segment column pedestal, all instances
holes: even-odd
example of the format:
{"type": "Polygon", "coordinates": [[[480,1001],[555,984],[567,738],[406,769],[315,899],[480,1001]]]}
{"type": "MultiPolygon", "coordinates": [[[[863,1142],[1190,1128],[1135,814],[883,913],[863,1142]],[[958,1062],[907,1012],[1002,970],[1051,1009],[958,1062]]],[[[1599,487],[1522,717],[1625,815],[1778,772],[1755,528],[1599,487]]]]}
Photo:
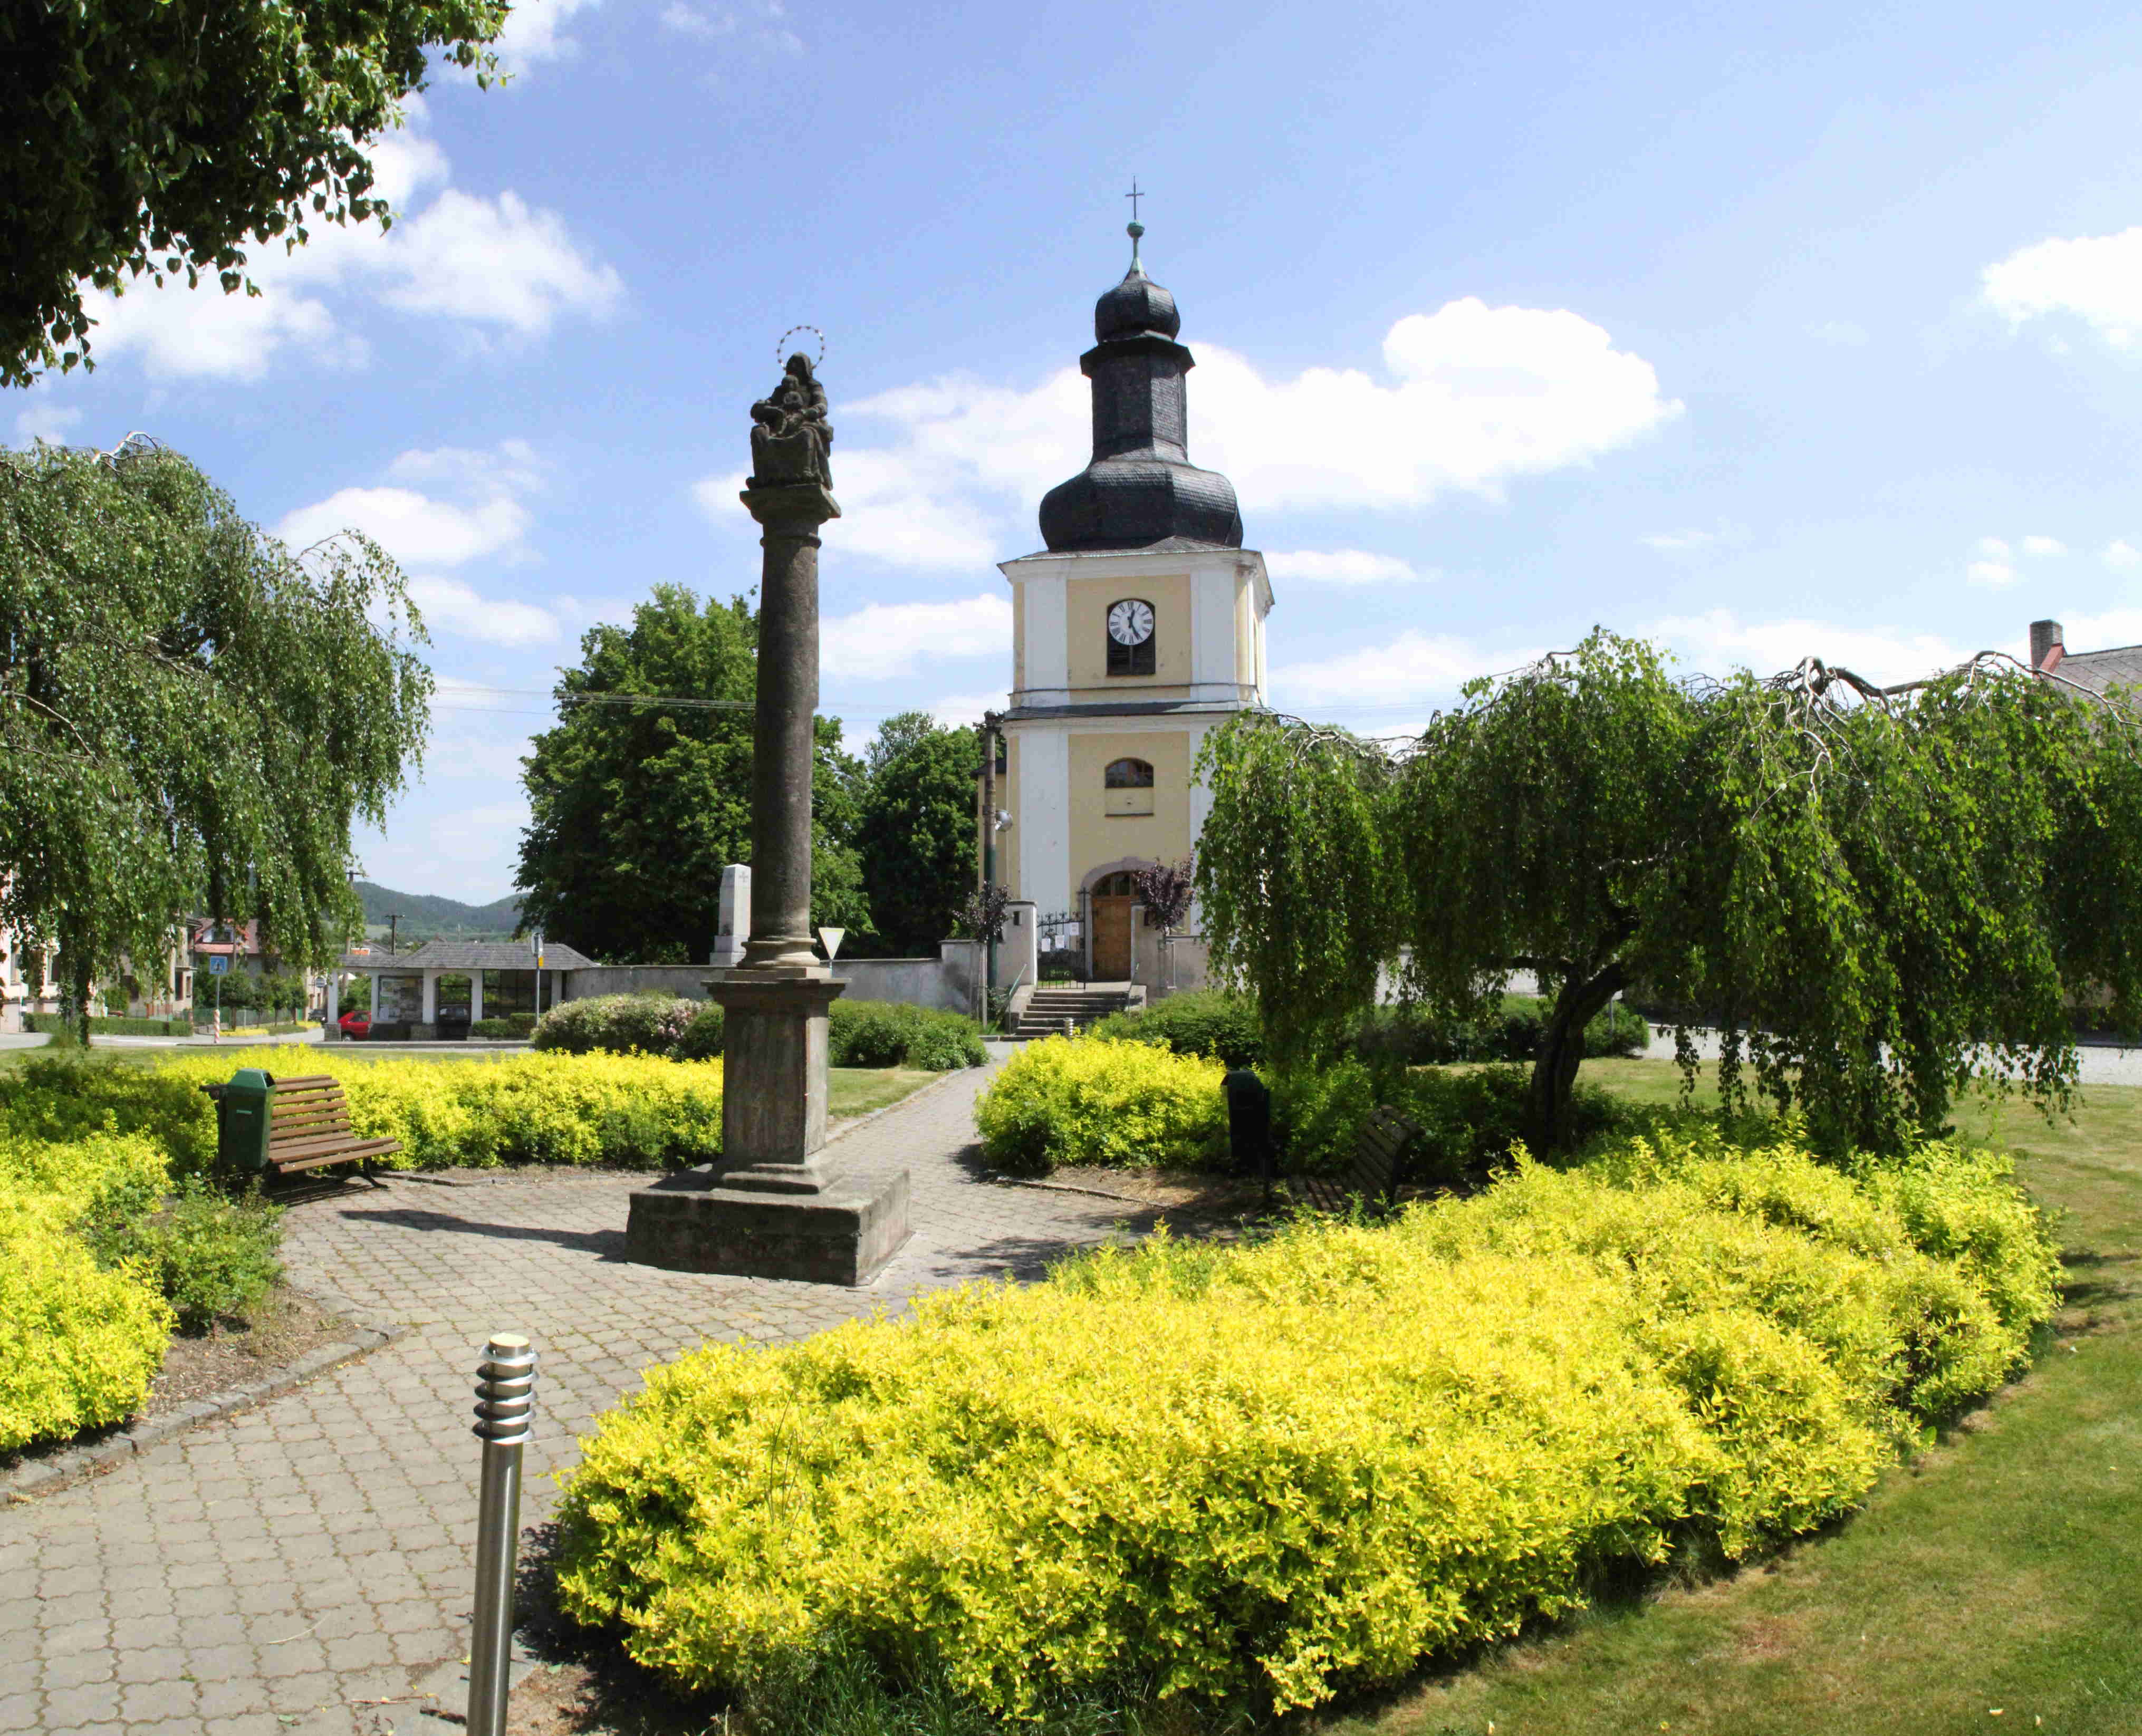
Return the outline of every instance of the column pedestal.
{"type": "Polygon", "coordinates": [[[826,1129],[827,1008],[844,989],[822,965],[762,965],[723,973],[708,982],[708,996],[724,1008],[723,1156],[720,1162],[685,1171],[631,1194],[625,1257],[665,1269],[861,1285],[870,1282],[909,1238],[907,1173],[869,1181],[827,1172],[819,1158],[826,1129]]]}

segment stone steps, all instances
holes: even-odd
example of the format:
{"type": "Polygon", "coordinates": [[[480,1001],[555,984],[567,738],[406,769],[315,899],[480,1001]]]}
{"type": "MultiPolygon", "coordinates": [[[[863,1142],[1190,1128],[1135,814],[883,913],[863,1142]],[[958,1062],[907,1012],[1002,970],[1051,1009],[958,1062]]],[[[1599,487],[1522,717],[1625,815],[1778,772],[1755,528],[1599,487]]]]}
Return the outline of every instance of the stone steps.
{"type": "Polygon", "coordinates": [[[1072,1028],[1081,1033],[1100,1018],[1124,1009],[1129,999],[1126,991],[1068,987],[1038,989],[1029,1002],[1013,1034],[1018,1039],[1026,1040],[1064,1033],[1068,1022],[1072,1028]]]}

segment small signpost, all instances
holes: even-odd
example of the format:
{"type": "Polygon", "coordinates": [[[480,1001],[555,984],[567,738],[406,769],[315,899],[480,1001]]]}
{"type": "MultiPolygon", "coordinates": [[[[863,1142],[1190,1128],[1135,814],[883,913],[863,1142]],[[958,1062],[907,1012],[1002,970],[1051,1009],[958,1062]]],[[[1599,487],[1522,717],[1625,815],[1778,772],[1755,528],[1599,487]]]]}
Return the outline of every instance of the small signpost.
{"type": "Polygon", "coordinates": [[[544,956],[544,934],[538,929],[531,933],[531,949],[536,962],[534,1004],[535,1018],[540,1023],[543,1010],[542,1005],[544,956]]]}
{"type": "Polygon", "coordinates": [[[213,979],[215,989],[214,1013],[212,1023],[212,1041],[220,1043],[220,1004],[221,977],[228,974],[230,962],[228,954],[210,954],[207,960],[209,973],[213,979]]]}

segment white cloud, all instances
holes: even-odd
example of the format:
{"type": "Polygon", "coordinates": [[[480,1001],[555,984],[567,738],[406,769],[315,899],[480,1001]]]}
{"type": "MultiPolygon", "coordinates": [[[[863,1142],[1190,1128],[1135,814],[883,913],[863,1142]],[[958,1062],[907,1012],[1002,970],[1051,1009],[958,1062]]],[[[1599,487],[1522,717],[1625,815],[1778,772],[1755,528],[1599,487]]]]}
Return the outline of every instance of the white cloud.
{"type": "Polygon", "coordinates": [[[510,72],[540,62],[570,58],[580,52],[578,41],[562,33],[562,27],[576,13],[596,6],[600,0],[513,0],[511,9],[494,47],[510,72]]]}
{"type": "Polygon", "coordinates": [[[871,604],[854,613],[824,621],[821,634],[821,668],[832,679],[871,679],[907,674],[925,663],[944,658],[994,655],[1009,659],[1013,629],[1013,610],[1009,599],[991,591],[958,601],[944,603],[871,604]]]}
{"type": "Polygon", "coordinates": [[[2142,609],[2113,609],[2096,615],[2070,616],[2064,624],[2064,639],[2066,645],[2078,651],[2142,644],[2142,609]]]}
{"type": "Polygon", "coordinates": [[[2142,225],[2112,235],[2048,239],[2020,249],[1982,271],[1982,292],[1986,303],[2015,328],[2032,318],[2062,313],[2080,318],[2115,348],[2133,348],[2142,326],[2142,225]]]}
{"type": "Polygon", "coordinates": [[[1541,654],[1536,650],[1489,652],[1470,640],[1409,629],[1388,642],[1312,662],[1283,665],[1274,670],[1270,679],[1276,705],[1282,710],[1335,712],[1340,717],[1416,707],[1422,715],[1451,696],[1468,679],[1524,666],[1541,654]]]}
{"type": "Polygon", "coordinates": [[[2105,565],[2116,570],[2129,570],[2142,564],[2142,552],[2124,540],[2115,540],[2102,550],[2100,558],[2105,565]]]}
{"type": "Polygon", "coordinates": [[[17,413],[14,422],[17,440],[26,446],[38,440],[52,444],[63,444],[65,436],[81,422],[83,412],[79,407],[61,406],[47,402],[35,402],[17,413]]]}
{"type": "MultiPolygon", "coordinates": [[[[274,535],[299,550],[353,528],[373,536],[406,569],[455,567],[487,559],[515,562],[533,558],[525,542],[533,520],[526,500],[542,486],[545,467],[526,441],[511,440],[490,452],[460,448],[416,449],[401,454],[386,469],[391,486],[348,487],[286,515],[274,527],[274,535]]],[[[486,597],[462,579],[418,571],[407,579],[411,596],[432,631],[508,648],[555,642],[563,632],[561,614],[590,619],[590,612],[572,598],[557,599],[549,607],[525,600],[486,597]]]]}
{"type": "Polygon", "coordinates": [[[410,100],[411,126],[370,145],[378,193],[395,208],[396,226],[383,233],[377,223],[313,225],[308,243],[291,251],[279,240],[251,247],[246,272],[261,293],[225,294],[212,277],[190,290],[180,278],[158,289],[145,278],[121,295],[91,291],[85,300],[98,325],[91,337],[99,360],[137,354],[153,378],[259,381],[276,362],[294,353],[315,367],[341,368],[361,365],[368,350],[350,321],[363,301],[457,321],[471,333],[500,329],[521,339],[542,336],[563,313],[605,318],[623,298],[623,284],[614,270],[582,252],[556,213],[531,208],[510,190],[486,199],[451,188],[446,155],[422,131],[424,104],[410,100]]]}
{"type": "Polygon", "coordinates": [[[673,0],[660,13],[660,22],[665,28],[697,40],[711,41],[734,35],[739,26],[735,12],[725,9],[711,11],[682,3],[682,0],[673,0]]]}
{"type": "MultiPolygon", "coordinates": [[[[1311,368],[1292,380],[1266,380],[1246,358],[1205,342],[1189,388],[1193,461],[1225,472],[1259,511],[1408,510],[1456,491],[1498,500],[1513,479],[1587,463],[1640,437],[1681,412],[1662,397],[1651,363],[1613,347],[1606,332],[1570,311],[1493,307],[1469,298],[1394,323],[1383,343],[1389,384],[1355,369],[1311,368]]],[[[1080,469],[1089,453],[1089,390],[1076,369],[1064,368],[1025,392],[955,376],[835,407],[845,442],[834,454],[835,491],[852,521],[832,528],[847,547],[900,565],[928,567],[979,564],[1033,540],[1033,512],[1041,494],[1080,469]],[[876,441],[855,441],[856,421],[884,428],[876,441]]],[[[748,523],[732,503],[741,480],[724,476],[700,483],[696,495],[711,517],[743,530],[748,523]]]]}
{"type": "Polygon", "coordinates": [[[1987,536],[1980,539],[1975,546],[1975,552],[1982,557],[1991,560],[2006,560],[2012,553],[2011,546],[2005,540],[1998,537],[1987,536]]]}
{"type": "Polygon", "coordinates": [[[941,698],[927,708],[930,714],[940,727],[970,727],[978,724],[986,712],[1004,708],[1008,695],[1000,690],[993,693],[949,695],[941,698]]]}
{"type": "Polygon", "coordinates": [[[574,245],[563,219],[553,212],[533,210],[511,190],[487,200],[449,188],[414,219],[397,224],[388,239],[398,279],[382,289],[381,299],[403,311],[440,314],[476,324],[502,327],[522,336],[542,336],[561,312],[574,312],[600,318],[613,312],[624,296],[622,280],[612,268],[586,257],[574,245]]]}
{"type": "Polygon", "coordinates": [[[1395,556],[1356,550],[1271,553],[1266,556],[1268,568],[1278,580],[1320,583],[1349,586],[1387,583],[1415,583],[1424,577],[1409,562],[1395,556]]]}
{"type": "Polygon", "coordinates": [[[1883,626],[1844,626],[1800,618],[1746,622],[1730,610],[1716,609],[1698,616],[1666,618],[1643,628],[1642,636],[1669,644],[1696,671],[1720,675],[1737,666],[1765,676],[1793,668],[1809,655],[1848,668],[1868,679],[1884,685],[1920,678],[1961,662],[1971,651],[1937,634],[1911,632],[1883,626]]]}
{"type": "Polygon", "coordinates": [[[429,629],[508,648],[549,643],[559,638],[558,619],[550,610],[525,601],[486,599],[458,579],[432,576],[412,576],[408,581],[409,593],[429,629]]]}
{"type": "Polygon", "coordinates": [[[357,529],[375,538],[402,564],[453,565],[516,547],[529,527],[529,515],[518,501],[504,494],[467,506],[437,500],[410,489],[390,488],[344,488],[326,500],[291,512],[275,528],[275,534],[294,548],[304,548],[346,529],[357,529]]]}
{"type": "Polygon", "coordinates": [[[1970,563],[1966,569],[1966,579],[1972,584],[1994,588],[2004,587],[2014,583],[2017,576],[2016,570],[2011,564],[2001,561],[1982,560],[1970,563]]]}
{"type": "Polygon", "coordinates": [[[2047,535],[2034,535],[2022,537],[2020,546],[2023,555],[2032,557],[2056,557],[2064,555],[2068,552],[2066,546],[2056,539],[2047,535]]]}

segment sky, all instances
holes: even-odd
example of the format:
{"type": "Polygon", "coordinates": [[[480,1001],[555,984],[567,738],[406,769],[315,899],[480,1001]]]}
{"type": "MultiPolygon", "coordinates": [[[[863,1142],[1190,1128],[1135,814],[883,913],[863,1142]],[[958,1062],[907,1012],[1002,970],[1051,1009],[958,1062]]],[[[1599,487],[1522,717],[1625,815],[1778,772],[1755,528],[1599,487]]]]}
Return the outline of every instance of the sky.
{"type": "Polygon", "coordinates": [[[2021,652],[2030,620],[2056,616],[2077,650],[2142,639],[2142,18],[2131,6],[1385,4],[1144,7],[790,0],[534,0],[508,23],[503,89],[442,72],[373,155],[399,219],[255,250],[256,298],[147,287],[95,305],[99,366],[0,399],[0,437],[109,447],[138,429],[190,455],[264,528],[301,546],[348,525],[375,535],[401,562],[427,621],[439,690],[426,760],[381,831],[358,839],[368,878],[481,902],[511,891],[525,808],[519,762],[584,634],[667,582],[726,597],[756,584],[756,531],[738,503],[752,402],[775,385],[787,328],[822,331],[841,506],[822,553],[822,704],[858,749],[884,717],[913,708],[961,723],[1004,701],[1011,666],[1009,589],[994,564],[1035,550],[1039,496],[1084,464],[1092,302],[1123,273],[1132,178],[1143,188],[1144,263],[1182,310],[1192,461],[1229,474],[1273,581],[1270,699],[1280,709],[1379,734],[1415,728],[1471,677],[1512,668],[1601,624],[1666,644],[1689,672],[1783,668],[1810,654],[1900,681],[1987,647],[2021,652]]]}

